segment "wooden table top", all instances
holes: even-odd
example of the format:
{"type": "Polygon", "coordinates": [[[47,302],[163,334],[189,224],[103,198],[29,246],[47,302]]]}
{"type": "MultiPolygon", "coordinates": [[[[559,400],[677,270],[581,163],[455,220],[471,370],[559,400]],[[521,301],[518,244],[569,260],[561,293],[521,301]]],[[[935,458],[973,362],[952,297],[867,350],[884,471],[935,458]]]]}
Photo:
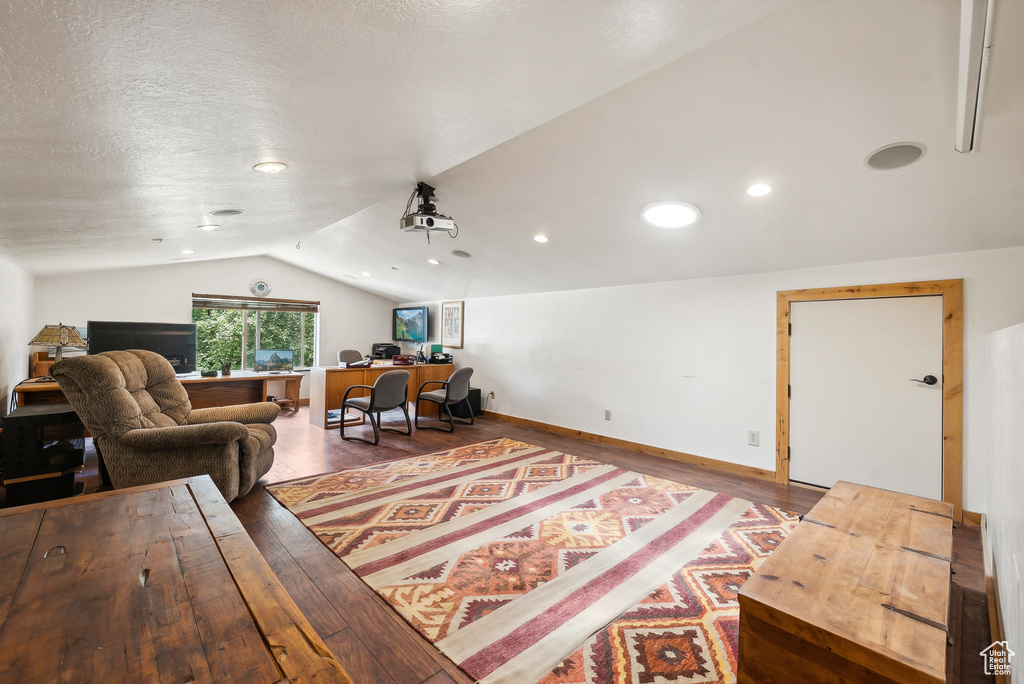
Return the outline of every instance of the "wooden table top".
{"type": "Polygon", "coordinates": [[[34,380],[20,383],[14,387],[14,392],[20,394],[24,393],[49,392],[60,391],[59,386],[54,380],[42,381],[34,380]]]}
{"type": "MultiPolygon", "coordinates": [[[[281,381],[287,380],[302,379],[305,374],[297,372],[279,373],[247,371],[235,371],[227,376],[203,377],[197,373],[178,376],[177,379],[184,385],[192,383],[223,382],[254,380],[281,381]]],[[[41,381],[33,379],[19,384],[15,387],[15,393],[53,392],[60,391],[58,383],[54,380],[41,381]]]]}
{"type": "Polygon", "coordinates": [[[945,681],[953,506],[948,503],[840,481],[828,492],[740,590],[740,609],[771,613],[775,625],[795,635],[827,645],[829,650],[897,681],[945,681]]]}
{"type": "Polygon", "coordinates": [[[0,510],[0,682],[141,682],[145,681],[334,682],[352,684],[350,679],[292,601],[208,476],[203,476],[0,510]]]}

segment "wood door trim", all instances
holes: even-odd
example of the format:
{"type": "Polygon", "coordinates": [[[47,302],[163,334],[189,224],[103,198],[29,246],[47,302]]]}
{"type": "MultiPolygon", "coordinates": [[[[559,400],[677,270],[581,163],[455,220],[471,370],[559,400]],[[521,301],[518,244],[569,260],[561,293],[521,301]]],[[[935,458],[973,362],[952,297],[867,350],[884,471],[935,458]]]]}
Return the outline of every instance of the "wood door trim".
{"type": "Polygon", "coordinates": [[[955,520],[962,521],[963,477],[962,461],[963,441],[963,279],[880,284],[859,286],[781,291],[777,292],[777,371],[776,482],[789,484],[790,408],[789,388],[790,378],[790,334],[791,306],[793,302],[941,295],[943,307],[943,347],[942,351],[943,393],[943,500],[953,504],[955,520]]]}

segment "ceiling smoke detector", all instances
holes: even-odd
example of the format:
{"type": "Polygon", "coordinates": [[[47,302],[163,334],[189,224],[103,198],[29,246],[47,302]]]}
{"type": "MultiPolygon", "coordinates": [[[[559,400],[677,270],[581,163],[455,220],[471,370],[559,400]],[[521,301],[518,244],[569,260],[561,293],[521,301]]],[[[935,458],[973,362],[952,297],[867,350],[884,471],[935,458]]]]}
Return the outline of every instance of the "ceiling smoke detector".
{"type": "Polygon", "coordinates": [[[446,232],[454,239],[458,233],[458,226],[451,217],[438,213],[433,202],[437,200],[434,196],[435,189],[423,182],[419,182],[409,198],[405,211],[400,220],[400,230],[407,232],[426,233],[429,242],[430,232],[446,232]],[[419,197],[419,202],[415,212],[412,211],[413,202],[419,197]]]}

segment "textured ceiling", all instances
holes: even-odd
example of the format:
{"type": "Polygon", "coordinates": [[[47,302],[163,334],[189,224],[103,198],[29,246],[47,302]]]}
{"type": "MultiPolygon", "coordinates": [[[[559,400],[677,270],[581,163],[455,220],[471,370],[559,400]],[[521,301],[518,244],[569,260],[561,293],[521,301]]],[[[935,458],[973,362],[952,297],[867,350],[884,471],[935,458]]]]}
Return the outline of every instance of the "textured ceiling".
{"type": "Polygon", "coordinates": [[[603,0],[340,2],[62,2],[0,6],[0,234],[0,255],[35,274],[266,254],[398,300],[459,298],[737,274],[1024,244],[1024,3],[997,0],[978,151],[967,155],[954,152],[959,0],[759,1],[603,0]],[[438,187],[438,209],[458,220],[459,238],[401,233],[397,222],[418,179],[438,187]],[[643,204],[668,197],[699,204],[705,218],[691,229],[652,229],[637,218],[643,204]],[[871,171],[863,159],[882,145],[910,140],[928,148],[924,158],[903,170],[871,171]],[[209,234],[197,229],[207,211],[243,208],[209,234]],[[290,165],[279,175],[258,174],[252,164],[274,158],[290,165]],[[773,184],[775,192],[758,200],[743,193],[757,179],[773,184]],[[543,246],[531,240],[540,231],[550,236],[543,246]],[[471,252],[471,259],[454,258],[453,248],[471,252]]]}
{"type": "Polygon", "coordinates": [[[165,2],[59,0],[10,3],[0,8],[0,149],[0,254],[36,274],[79,269],[166,263],[186,247],[198,250],[191,260],[258,254],[294,242],[412,186],[783,6],[787,0],[702,3],[673,0],[478,1],[407,0],[403,2],[315,0],[300,3],[187,0],[165,2]],[[242,216],[217,221],[223,228],[206,234],[196,229],[208,211],[224,208],[243,208],[242,216]],[[273,177],[252,171],[253,164],[270,159],[285,161],[290,169],[273,177]]]}

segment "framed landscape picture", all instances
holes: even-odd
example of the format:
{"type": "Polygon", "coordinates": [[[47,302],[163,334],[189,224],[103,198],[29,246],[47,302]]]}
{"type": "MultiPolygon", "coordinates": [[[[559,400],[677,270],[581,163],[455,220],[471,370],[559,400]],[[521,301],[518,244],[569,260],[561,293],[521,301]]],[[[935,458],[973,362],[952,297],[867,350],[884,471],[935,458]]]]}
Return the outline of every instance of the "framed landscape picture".
{"type": "Polygon", "coordinates": [[[441,303],[441,342],[443,347],[458,349],[463,348],[463,323],[464,301],[453,301],[441,303]]]}

